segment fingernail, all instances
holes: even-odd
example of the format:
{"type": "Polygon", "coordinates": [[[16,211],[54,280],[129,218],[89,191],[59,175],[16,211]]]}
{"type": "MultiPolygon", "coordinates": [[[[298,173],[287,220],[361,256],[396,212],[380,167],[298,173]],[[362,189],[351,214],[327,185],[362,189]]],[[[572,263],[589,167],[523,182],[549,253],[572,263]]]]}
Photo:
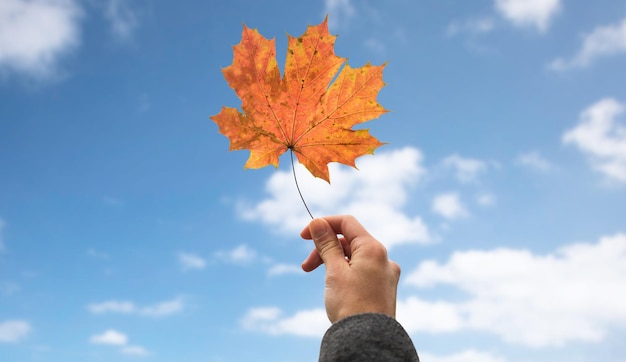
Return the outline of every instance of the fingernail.
{"type": "Polygon", "coordinates": [[[329,231],[327,225],[325,221],[320,219],[315,219],[310,223],[309,228],[313,239],[318,239],[324,237],[328,232],[329,231]]]}

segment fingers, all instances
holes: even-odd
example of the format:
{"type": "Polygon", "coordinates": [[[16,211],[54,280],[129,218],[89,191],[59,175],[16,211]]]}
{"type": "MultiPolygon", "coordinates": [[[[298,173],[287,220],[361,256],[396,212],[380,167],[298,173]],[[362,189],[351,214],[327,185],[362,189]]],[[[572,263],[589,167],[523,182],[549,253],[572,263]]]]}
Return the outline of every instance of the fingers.
{"type": "MultiPolygon", "coordinates": [[[[345,255],[341,244],[337,237],[337,233],[335,230],[326,219],[314,219],[309,225],[308,234],[314,241],[318,255],[325,264],[327,268],[333,268],[339,265],[345,264],[345,255]]],[[[311,253],[303,265],[303,269],[306,267],[318,267],[314,264],[319,261],[312,253],[311,253]]]]}
{"type": "Polygon", "coordinates": [[[314,270],[318,267],[323,264],[323,262],[317,249],[313,249],[310,253],[308,257],[303,261],[301,266],[304,271],[306,272],[310,272],[314,270]]]}
{"type": "Polygon", "coordinates": [[[340,236],[339,241],[342,247],[344,254],[348,259],[351,258],[352,254],[352,252],[351,247],[349,243],[345,238],[346,237],[341,237],[340,236]]]}
{"type": "Polygon", "coordinates": [[[337,261],[341,258],[344,262],[346,257],[351,258],[353,253],[362,246],[371,242],[378,243],[369,233],[353,216],[347,215],[339,215],[335,216],[328,216],[321,219],[314,219],[301,233],[301,237],[305,239],[314,239],[316,247],[302,263],[302,269],[307,272],[314,270],[322,264],[328,262],[321,253],[330,253],[325,256],[337,261]],[[337,234],[342,234],[342,238],[337,238],[337,234]]]}
{"type": "MultiPolygon", "coordinates": [[[[317,249],[313,249],[310,253],[308,257],[304,260],[301,266],[305,272],[310,272],[314,270],[318,267],[324,263],[317,249]]],[[[345,238],[341,237],[340,236],[339,241],[343,249],[344,254],[348,261],[350,259],[352,254],[350,249],[350,245],[347,242],[345,238]]]]}
{"type": "Polygon", "coordinates": [[[367,231],[353,216],[347,215],[338,215],[336,216],[328,216],[321,219],[315,219],[305,228],[301,231],[301,237],[305,239],[316,239],[316,247],[302,263],[302,269],[308,272],[315,269],[325,262],[321,254],[320,244],[325,248],[331,245],[333,253],[329,254],[338,260],[340,256],[344,261],[346,256],[350,259],[357,246],[351,243],[357,239],[365,242],[372,241],[377,242],[367,231]],[[320,234],[313,236],[315,227],[320,234]],[[337,234],[342,234],[343,236],[337,240],[337,234]]]}
{"type": "Polygon", "coordinates": [[[338,215],[336,216],[330,216],[325,218],[331,226],[338,234],[342,234],[348,242],[348,243],[352,243],[353,240],[359,238],[371,238],[371,236],[367,230],[363,227],[357,219],[350,215],[338,215]]]}
{"type": "MultiPolygon", "coordinates": [[[[347,215],[338,215],[334,216],[329,216],[322,218],[327,221],[336,234],[342,234],[349,243],[354,239],[358,237],[372,237],[369,233],[353,216],[347,215]]],[[[309,227],[306,227],[301,233],[301,237],[305,239],[312,239],[309,227]]]]}

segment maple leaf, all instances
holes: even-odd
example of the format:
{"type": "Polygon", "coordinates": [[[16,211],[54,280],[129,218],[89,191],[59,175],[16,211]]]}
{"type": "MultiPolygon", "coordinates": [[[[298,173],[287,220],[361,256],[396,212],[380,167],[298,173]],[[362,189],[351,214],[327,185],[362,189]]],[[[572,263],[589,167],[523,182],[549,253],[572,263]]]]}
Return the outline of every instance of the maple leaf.
{"type": "Polygon", "coordinates": [[[353,126],[378,117],[387,111],[375,100],[379,90],[385,85],[382,79],[384,65],[374,66],[369,63],[359,68],[350,68],[345,59],[334,54],[335,37],[328,32],[327,18],[318,26],[309,26],[302,36],[295,38],[288,35],[288,45],[284,74],[282,80],[276,59],[275,39],[266,39],[255,29],[244,26],[241,42],[233,47],[234,59],[232,64],[222,70],[225,78],[241,100],[243,113],[236,108],[222,107],[220,113],[210,118],[219,126],[219,132],[230,139],[230,150],[250,149],[250,155],[244,168],[260,168],[271,164],[278,168],[279,156],[288,150],[296,154],[297,159],[315,176],[330,182],[328,167],[328,162],[339,162],[356,168],[355,159],[366,154],[373,154],[374,150],[383,144],[371,135],[367,129],[352,130],[353,126]]]}

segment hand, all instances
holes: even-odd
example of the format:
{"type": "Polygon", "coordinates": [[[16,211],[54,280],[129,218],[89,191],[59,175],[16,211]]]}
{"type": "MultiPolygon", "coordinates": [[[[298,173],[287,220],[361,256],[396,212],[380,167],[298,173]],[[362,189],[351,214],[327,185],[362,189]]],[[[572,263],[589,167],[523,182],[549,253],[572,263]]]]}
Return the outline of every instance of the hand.
{"type": "Polygon", "coordinates": [[[316,246],[302,264],[302,269],[307,272],[314,270],[323,263],[326,267],[325,298],[325,305],[328,317],[332,323],[344,318],[355,314],[372,312],[385,314],[395,318],[397,289],[400,273],[400,267],[388,258],[386,248],[368,233],[362,225],[352,216],[331,216],[319,219],[314,219],[300,234],[305,239],[313,239],[316,246]],[[337,234],[344,235],[339,239],[337,234]]]}

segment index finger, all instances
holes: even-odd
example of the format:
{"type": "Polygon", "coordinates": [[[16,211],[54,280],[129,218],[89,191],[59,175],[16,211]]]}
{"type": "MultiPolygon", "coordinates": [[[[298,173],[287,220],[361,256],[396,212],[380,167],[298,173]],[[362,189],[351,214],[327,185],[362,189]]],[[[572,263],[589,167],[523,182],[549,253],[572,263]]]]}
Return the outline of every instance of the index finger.
{"type": "MultiPolygon", "coordinates": [[[[354,216],[348,215],[335,215],[323,217],[330,225],[337,234],[342,234],[348,243],[351,243],[354,239],[359,238],[372,237],[369,233],[357,220],[354,216]]],[[[300,234],[303,239],[310,239],[312,238],[308,227],[305,227],[300,234]]]]}

